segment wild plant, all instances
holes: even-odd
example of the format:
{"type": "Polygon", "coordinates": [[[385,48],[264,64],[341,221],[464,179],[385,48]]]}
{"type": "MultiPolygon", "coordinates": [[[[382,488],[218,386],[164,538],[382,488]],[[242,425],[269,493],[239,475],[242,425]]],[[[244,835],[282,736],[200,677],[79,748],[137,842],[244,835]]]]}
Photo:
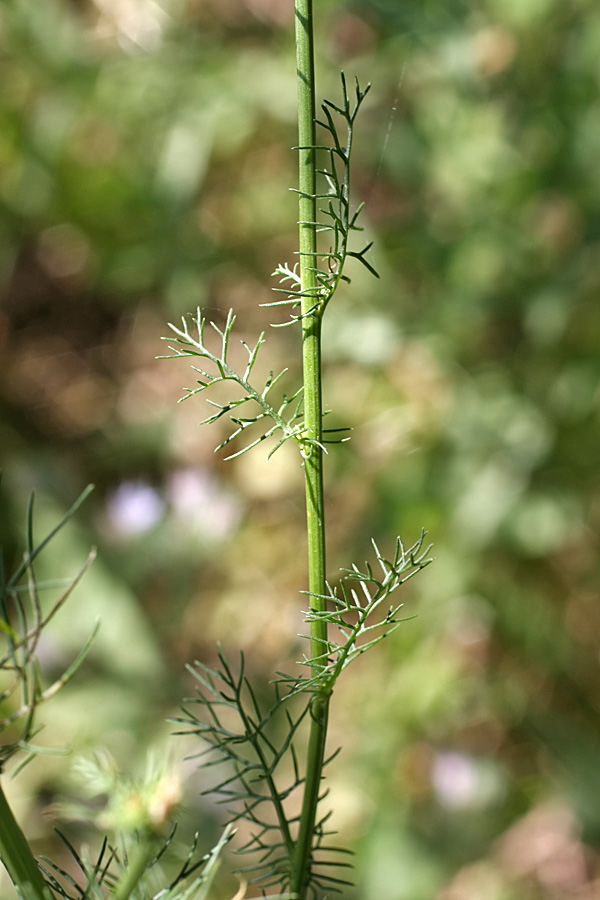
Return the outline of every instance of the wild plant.
{"type": "MultiPolygon", "coordinates": [[[[246,675],[244,656],[233,666],[220,647],[215,669],[197,661],[189,668],[196,690],[176,718],[177,730],[201,740],[200,763],[223,768],[210,789],[227,810],[224,835],[212,852],[198,860],[195,843],[174,878],[155,886],[149,876],[158,869],[172,837],[167,828],[170,799],[164,782],[152,776],[146,784],[130,786],[140,812],[115,842],[105,841],[95,860],[88,860],[63,838],[80,871],[79,880],[48,860],[38,864],[0,786],[0,857],[23,900],[149,899],[202,900],[208,896],[222,849],[238,824],[247,837],[238,850],[245,863],[240,870],[247,887],[265,897],[295,900],[324,898],[350,884],[350,853],[333,842],[326,808],[325,771],[338,752],[326,749],[331,697],[340,676],[353,661],[391,635],[404,619],[396,591],[430,562],[423,532],[408,549],[397,536],[386,553],[373,541],[369,561],[344,568],[335,583],[327,579],[323,472],[329,444],[347,440],[346,429],[327,429],[322,394],[321,334],[324,315],[341,283],[349,284],[348,264],[358,263],[377,276],[369,257],[370,243],[355,245],[362,207],[351,204],[351,153],[357,117],[369,90],[341,76],[341,99],[324,101],[318,118],[316,106],[312,0],[295,0],[296,61],[298,74],[299,242],[296,264],[280,264],[275,271],[278,298],[266,306],[290,309],[288,325],[298,331],[303,373],[301,387],[287,393],[282,390],[286,370],[255,382],[256,362],[265,341],[262,333],[253,346],[243,343],[247,361],[241,372],[231,361],[235,315],[230,310],[223,324],[207,321],[200,309],[172,329],[167,357],[192,359],[197,382],[181,399],[206,394],[211,410],[203,425],[229,418],[232,428],[219,446],[233,458],[267,441],[270,456],[289,441],[296,446],[305,481],[307,554],[306,647],[295,673],[274,673],[270,703],[265,703],[246,675]],[[213,391],[223,385],[235,392],[228,400],[213,391]]],[[[29,506],[26,549],[22,563],[7,581],[1,571],[0,629],[5,645],[1,660],[0,728],[9,735],[1,759],[34,753],[35,709],[71,680],[89,645],[52,685],[44,689],[35,654],[40,635],[80,580],[88,561],[45,614],[42,610],[33,562],[78,508],[83,496],[41,543],[33,541],[33,505],[29,506]]],[[[100,766],[91,779],[114,801],[121,789],[111,774],[100,766]]]]}
{"type": "Polygon", "coordinates": [[[249,861],[239,871],[264,896],[284,895],[295,900],[324,897],[348,885],[349,852],[332,844],[328,812],[321,809],[325,794],[324,771],[336,754],[326,750],[330,698],[339,677],[351,662],[391,634],[403,619],[395,591],[429,562],[424,532],[407,550],[398,536],[387,555],[373,542],[373,561],[343,569],[336,586],[327,580],[323,470],[328,444],[345,440],[344,431],[325,427],[322,394],[321,338],[323,317],[341,282],[349,283],[348,264],[356,261],[378,277],[369,257],[370,243],[356,249],[351,238],[358,231],[361,206],[353,209],[350,196],[351,155],[356,119],[370,87],[349,89],[344,73],[341,77],[341,100],[322,102],[320,119],[316,114],[312,0],[295,0],[295,25],[298,96],[299,214],[299,248],[295,265],[281,264],[275,270],[280,298],[266,306],[290,308],[289,325],[301,331],[302,386],[289,394],[280,390],[286,369],[258,384],[253,380],[256,361],[265,339],[262,333],[253,347],[242,342],[248,360],[242,373],[232,364],[230,350],[236,317],[230,309],[223,325],[207,321],[200,309],[171,327],[168,358],[192,358],[196,382],[181,399],[188,399],[226,384],[236,392],[233,399],[206,398],[212,410],[201,424],[211,424],[228,416],[232,428],[216,450],[228,449],[230,460],[269,440],[269,457],[288,441],[296,444],[305,478],[307,553],[307,649],[298,674],[275,673],[271,705],[264,706],[246,675],[243,655],[239,666],[233,666],[219,647],[219,666],[213,670],[199,661],[189,668],[197,688],[176,721],[181,732],[196,735],[206,745],[200,754],[203,765],[224,765],[224,773],[210,789],[227,809],[229,825],[245,821],[248,836],[240,851],[249,861]],[[297,748],[308,730],[306,753],[297,748]],[[317,127],[325,140],[317,140],[317,127]]]}
{"type": "Polygon", "coordinates": [[[178,798],[172,777],[161,770],[150,771],[140,783],[125,780],[109,767],[87,763],[86,782],[110,807],[114,840],[105,839],[95,860],[79,853],[65,835],[57,833],[75,864],[79,878],[47,858],[37,861],[8,801],[2,781],[6,765],[18,759],[13,775],[42,750],[34,741],[40,728],[36,721],[37,710],[69,683],[88,653],[98,628],[94,629],[78,654],[59,677],[46,687],[39,662],[39,644],[49,623],[58,615],[96,555],[93,550],[74,577],[58,582],[38,581],[35,570],[37,560],[80,507],[92,488],[87,488],[44,539],[34,540],[33,495],[29,503],[26,521],[26,546],[21,563],[8,575],[0,547],[0,725],[3,740],[0,750],[0,858],[21,900],[128,900],[132,896],[144,900],[159,895],[165,900],[204,900],[208,897],[223,848],[231,836],[227,828],[213,850],[203,857],[196,852],[198,834],[175,874],[161,876],[161,862],[172,842],[171,811],[178,798]],[[58,598],[47,604],[41,596],[44,591],[58,592],[58,598]]]}

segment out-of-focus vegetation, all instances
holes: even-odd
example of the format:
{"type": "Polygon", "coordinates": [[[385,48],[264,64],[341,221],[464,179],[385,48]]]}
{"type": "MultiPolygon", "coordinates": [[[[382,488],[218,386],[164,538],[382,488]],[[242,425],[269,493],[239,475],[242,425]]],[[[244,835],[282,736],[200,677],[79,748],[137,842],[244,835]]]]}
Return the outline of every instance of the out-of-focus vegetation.
{"type": "MultiPolygon", "coordinates": [[[[331,782],[334,824],[356,849],[356,897],[365,900],[591,900],[600,890],[599,510],[600,506],[600,9],[590,0],[484,0],[480,3],[406,0],[329,0],[317,3],[318,73],[324,95],[335,97],[340,68],[374,84],[357,134],[354,185],[374,246],[380,282],[359,271],[328,313],[325,399],[337,423],[353,426],[353,440],[329,452],[330,570],[364,559],[371,534],[382,549],[399,532],[410,543],[425,525],[434,543],[436,560],[407,599],[407,612],[418,614],[380,652],[357,665],[337,691],[331,739],[345,747],[331,782]]],[[[246,650],[248,665],[266,678],[297,653],[304,582],[302,477],[294,454],[281,450],[267,465],[260,450],[227,464],[212,453],[216,437],[196,427],[205,409],[175,402],[190,379],[188,368],[155,361],[166,322],[200,305],[215,318],[236,307],[240,337],[251,339],[272,320],[258,304],[272,299],[270,273],[295,250],[295,96],[291,0],[5,0],[0,7],[0,356],[1,536],[9,565],[23,549],[23,509],[34,488],[41,534],[91,481],[97,488],[37,577],[74,573],[94,543],[99,557],[43,647],[46,672],[60,671],[100,616],[103,625],[84,672],[50,705],[40,742],[85,753],[106,747],[127,771],[144,766],[147,746],[163,748],[170,726],[164,721],[187,691],[184,664],[196,657],[211,661],[215,639],[246,650]]],[[[33,762],[13,785],[28,833],[47,846],[52,806],[72,791],[68,758],[53,756],[33,762]]],[[[191,772],[183,827],[214,837],[215,809],[199,796],[204,776],[191,772]]],[[[299,356],[293,329],[269,330],[270,365],[298,370],[299,356]]],[[[176,758],[190,749],[172,742],[176,758]]]]}

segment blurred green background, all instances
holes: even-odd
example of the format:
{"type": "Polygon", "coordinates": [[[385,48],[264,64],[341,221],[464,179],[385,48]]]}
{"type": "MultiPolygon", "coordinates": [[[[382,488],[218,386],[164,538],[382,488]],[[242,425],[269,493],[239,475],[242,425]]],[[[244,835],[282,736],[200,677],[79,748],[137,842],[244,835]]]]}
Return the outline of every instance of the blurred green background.
{"type": "MultiPolygon", "coordinates": [[[[407,624],[377,652],[358,663],[335,692],[330,745],[345,748],[330,773],[334,825],[356,853],[357,900],[590,900],[600,893],[600,628],[598,532],[600,509],[600,10],[593,0],[318,0],[316,12],[319,94],[337,100],[340,69],[374,85],[357,126],[353,189],[381,279],[358,270],[327,314],[325,400],[336,421],[353,427],[352,442],[333,448],[328,456],[329,571],[368,557],[371,535],[385,551],[398,532],[410,544],[427,528],[436,560],[406,592],[407,624]]],[[[265,366],[290,368],[289,385],[297,383],[299,358],[296,329],[270,329],[271,273],[278,262],[292,262],[295,246],[295,98],[292,0],[4,0],[0,5],[0,359],[1,534],[9,564],[22,554],[27,497],[36,491],[36,526],[41,537],[90,481],[97,489],[40,564],[39,576],[74,573],[93,544],[99,557],[42,646],[42,662],[50,676],[70,659],[99,616],[103,623],[94,650],[75,682],[46,709],[40,744],[74,750],[34,761],[9,788],[37,852],[51,847],[56,803],[76,793],[69,773],[73,756],[106,747],[127,773],[143,769],[147,748],[169,755],[188,777],[183,828],[199,828],[209,847],[219,814],[201,792],[207,777],[181,760],[190,749],[165,720],[191,688],[183,666],[197,657],[210,662],[218,639],[233,656],[242,647],[259,682],[298,657],[304,568],[302,471],[287,445],[266,464],[264,447],[229,463],[212,450],[225,433],[196,425],[207,414],[202,400],[175,403],[193,379],[186,362],[156,362],[167,324],[199,305],[218,322],[234,306],[239,336],[249,341],[266,329],[265,366]]]]}

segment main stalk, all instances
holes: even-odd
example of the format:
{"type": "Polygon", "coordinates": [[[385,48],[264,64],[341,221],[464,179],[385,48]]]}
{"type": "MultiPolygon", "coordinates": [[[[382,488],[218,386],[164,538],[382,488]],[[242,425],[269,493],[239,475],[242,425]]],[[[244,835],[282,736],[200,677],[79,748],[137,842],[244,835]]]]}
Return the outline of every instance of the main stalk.
{"type": "MultiPolygon", "coordinates": [[[[324,610],[326,558],[323,477],[321,363],[321,310],[315,269],[317,265],[317,231],[315,121],[315,87],[312,0],[295,0],[295,26],[298,93],[299,177],[299,264],[302,288],[302,335],[305,443],[305,476],[308,552],[308,580],[311,610],[324,610]]],[[[290,886],[292,896],[305,900],[310,870],[318,802],[320,792],[327,728],[329,696],[316,692],[311,702],[311,728],[309,740],[306,781],[290,886]]],[[[311,655],[313,660],[323,657],[327,635],[327,623],[317,621],[311,623],[311,655]]]]}

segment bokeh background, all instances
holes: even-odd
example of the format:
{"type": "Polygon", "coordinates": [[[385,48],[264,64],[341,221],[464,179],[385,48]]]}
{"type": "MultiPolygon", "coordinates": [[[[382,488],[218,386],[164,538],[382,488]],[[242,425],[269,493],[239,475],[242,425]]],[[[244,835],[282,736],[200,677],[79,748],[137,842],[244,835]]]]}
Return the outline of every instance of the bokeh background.
{"type": "MultiPolygon", "coordinates": [[[[325,326],[325,400],[336,423],[352,426],[352,442],[331,449],[328,459],[329,570],[367,558],[371,536],[384,551],[399,533],[408,544],[427,528],[436,560],[405,592],[408,621],[390,642],[354,666],[336,692],[330,744],[344,749],[331,771],[332,822],[356,853],[356,900],[586,900],[600,896],[600,616],[598,534],[600,507],[600,10],[593,0],[318,0],[316,11],[319,94],[337,99],[340,69],[373,85],[356,134],[353,190],[381,279],[355,265],[352,285],[337,296],[325,326]]],[[[266,367],[289,367],[289,386],[298,382],[299,353],[295,328],[271,329],[272,272],[278,262],[292,262],[295,246],[295,99],[292,0],[3,0],[0,9],[0,365],[1,531],[9,566],[21,557],[28,494],[36,493],[36,534],[43,535],[91,481],[96,489],[40,564],[39,577],[74,574],[93,544],[99,557],[41,647],[47,674],[67,663],[99,617],[103,623],[92,654],[75,682],[46,709],[40,745],[73,750],[35,760],[8,787],[37,852],[51,851],[57,804],[75,794],[72,758],[104,748],[128,774],[143,769],[149,747],[188,776],[183,829],[199,829],[208,848],[217,833],[218,811],[200,794],[205,777],[182,759],[190,749],[166,721],[191,687],[184,665],[197,657],[210,663],[218,639],[233,657],[241,647],[259,684],[299,656],[304,565],[302,473],[293,449],[285,447],[266,464],[264,446],[229,463],[213,451],[225,432],[196,425],[207,413],[202,400],[175,403],[193,379],[187,363],[156,361],[168,323],[200,305],[219,323],[234,306],[239,336],[249,342],[267,330],[266,367]]],[[[73,840],[97,838],[72,824],[64,826],[73,840]]],[[[232,896],[236,884],[225,879],[221,896],[232,896]]]]}

